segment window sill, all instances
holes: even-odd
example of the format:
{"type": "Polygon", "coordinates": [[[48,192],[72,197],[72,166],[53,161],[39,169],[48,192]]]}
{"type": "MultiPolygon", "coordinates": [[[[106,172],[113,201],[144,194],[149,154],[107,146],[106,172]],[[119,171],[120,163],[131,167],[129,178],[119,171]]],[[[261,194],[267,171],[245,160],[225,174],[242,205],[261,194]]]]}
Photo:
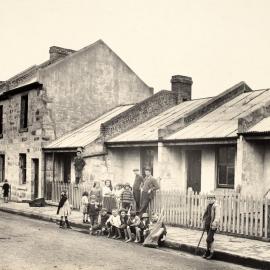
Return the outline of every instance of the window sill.
{"type": "Polygon", "coordinates": [[[19,131],[20,133],[27,132],[28,132],[28,128],[20,128],[19,131]]]}

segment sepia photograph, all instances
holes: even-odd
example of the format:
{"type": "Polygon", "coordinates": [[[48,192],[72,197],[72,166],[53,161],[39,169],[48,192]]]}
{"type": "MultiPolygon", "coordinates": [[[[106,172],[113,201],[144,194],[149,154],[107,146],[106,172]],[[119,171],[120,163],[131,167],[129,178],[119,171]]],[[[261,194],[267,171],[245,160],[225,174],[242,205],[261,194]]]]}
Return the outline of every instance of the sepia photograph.
{"type": "Polygon", "coordinates": [[[270,269],[270,15],[270,1],[264,0],[63,0],[0,0],[0,270],[233,270],[270,269]]]}

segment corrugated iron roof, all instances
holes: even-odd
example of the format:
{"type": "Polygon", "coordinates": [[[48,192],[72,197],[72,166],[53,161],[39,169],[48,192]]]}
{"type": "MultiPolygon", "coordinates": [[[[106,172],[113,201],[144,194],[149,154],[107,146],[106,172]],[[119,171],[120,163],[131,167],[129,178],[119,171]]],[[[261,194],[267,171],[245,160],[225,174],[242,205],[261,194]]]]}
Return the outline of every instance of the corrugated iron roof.
{"type": "Polygon", "coordinates": [[[205,98],[203,99],[199,99],[188,101],[181,103],[165,111],[145,122],[139,125],[134,128],[123,133],[108,141],[108,142],[112,142],[116,143],[121,142],[137,142],[146,141],[144,142],[157,141],[158,139],[158,129],[164,128],[195,108],[211,99],[209,98],[205,98]]]}
{"type": "Polygon", "coordinates": [[[266,117],[268,118],[265,118],[249,129],[248,131],[244,132],[245,134],[254,133],[266,133],[270,132],[270,117],[266,117]]]}
{"type": "Polygon", "coordinates": [[[96,139],[97,139],[100,134],[100,125],[105,122],[109,120],[119,114],[125,111],[133,106],[134,105],[123,105],[117,107],[101,116],[93,121],[92,121],[69,133],[61,137],[49,144],[46,148],[49,149],[70,148],[85,147],[96,139]]]}
{"type": "Polygon", "coordinates": [[[252,111],[262,106],[262,105],[270,100],[270,89],[263,89],[265,90],[260,90],[244,93],[238,96],[201,118],[196,121],[185,128],[180,130],[173,134],[167,137],[166,140],[184,140],[197,139],[220,138],[229,138],[237,136],[238,128],[238,119],[245,115],[247,112],[252,111]]]}

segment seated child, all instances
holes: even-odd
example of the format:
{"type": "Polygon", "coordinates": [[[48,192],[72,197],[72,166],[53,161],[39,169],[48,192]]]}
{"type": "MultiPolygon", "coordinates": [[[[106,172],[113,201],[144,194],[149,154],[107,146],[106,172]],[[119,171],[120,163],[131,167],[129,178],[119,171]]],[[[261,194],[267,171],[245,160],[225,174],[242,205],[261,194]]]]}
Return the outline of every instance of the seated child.
{"type": "MultiPolygon", "coordinates": [[[[143,240],[146,238],[149,233],[149,223],[150,225],[149,214],[147,213],[143,213],[140,224],[138,227],[140,232],[140,237],[144,239],[143,240]]],[[[140,241],[138,242],[141,242],[141,239],[139,239],[140,241]]]]}
{"type": "Polygon", "coordinates": [[[157,214],[153,214],[151,220],[151,221],[149,224],[149,230],[146,230],[145,233],[145,239],[143,244],[144,246],[153,247],[159,246],[163,245],[166,237],[167,232],[165,224],[163,222],[163,218],[159,218],[159,215],[157,214]]]}
{"type": "Polygon", "coordinates": [[[98,221],[96,225],[93,226],[91,231],[89,232],[93,235],[103,235],[108,234],[108,229],[106,225],[106,223],[110,216],[107,212],[107,210],[106,208],[102,208],[98,217],[98,221]]]}
{"type": "Polygon", "coordinates": [[[133,233],[136,237],[135,242],[138,243],[140,239],[140,235],[139,237],[140,232],[138,227],[140,224],[140,220],[139,216],[137,216],[135,211],[130,211],[130,217],[128,218],[127,225],[127,230],[128,236],[129,238],[125,241],[128,242],[132,241],[132,235],[133,233]]]}
{"type": "Polygon", "coordinates": [[[127,183],[124,185],[124,189],[122,193],[121,194],[121,198],[120,198],[121,200],[122,208],[124,208],[128,210],[132,205],[134,200],[133,192],[131,191],[131,187],[129,183],[127,183]]]}
{"type": "Polygon", "coordinates": [[[85,191],[84,193],[83,191],[81,202],[81,208],[80,208],[82,212],[83,216],[83,223],[88,223],[88,203],[89,205],[88,195],[89,195],[87,191],[85,191]]]}
{"type": "Polygon", "coordinates": [[[120,218],[121,224],[119,228],[120,230],[120,234],[125,236],[125,240],[128,240],[127,226],[128,216],[126,212],[126,208],[125,210],[124,208],[120,210],[120,218]]]}
{"type": "Polygon", "coordinates": [[[112,236],[113,239],[119,239],[121,238],[120,231],[119,226],[120,228],[121,223],[119,214],[117,209],[112,209],[112,214],[106,222],[106,226],[107,225],[109,230],[108,237],[108,238],[112,236]]]}
{"type": "Polygon", "coordinates": [[[90,220],[90,232],[95,224],[96,225],[99,213],[99,206],[97,200],[96,202],[96,197],[95,195],[91,195],[90,197],[90,201],[88,205],[88,212],[90,220]]]}

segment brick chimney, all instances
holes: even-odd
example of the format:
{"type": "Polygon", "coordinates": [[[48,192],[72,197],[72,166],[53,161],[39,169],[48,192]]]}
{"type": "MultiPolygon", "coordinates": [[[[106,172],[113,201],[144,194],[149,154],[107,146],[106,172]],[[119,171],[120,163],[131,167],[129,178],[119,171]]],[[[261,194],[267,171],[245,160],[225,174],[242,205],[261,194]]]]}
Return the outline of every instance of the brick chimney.
{"type": "Polygon", "coordinates": [[[177,104],[182,103],[180,102],[191,100],[192,82],[193,84],[192,78],[190,77],[179,75],[173,75],[171,79],[171,88],[172,92],[176,93],[177,97],[177,104]]]}
{"type": "Polygon", "coordinates": [[[52,46],[52,48],[51,46],[49,50],[50,58],[50,59],[61,58],[62,58],[68,55],[74,53],[72,52],[76,52],[73,50],[64,48],[56,46],[52,46]]]}

